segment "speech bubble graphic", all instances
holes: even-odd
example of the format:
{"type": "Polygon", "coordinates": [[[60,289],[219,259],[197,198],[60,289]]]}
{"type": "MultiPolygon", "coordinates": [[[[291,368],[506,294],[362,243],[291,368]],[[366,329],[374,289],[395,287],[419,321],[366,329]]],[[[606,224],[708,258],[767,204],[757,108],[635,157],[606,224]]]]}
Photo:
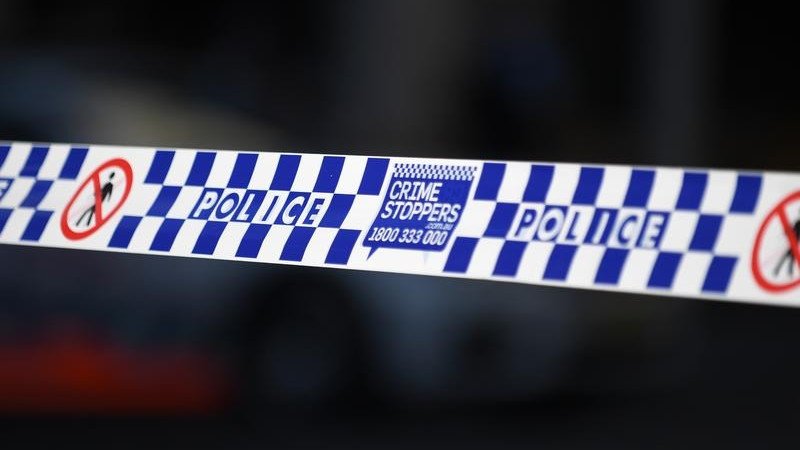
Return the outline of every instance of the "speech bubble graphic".
{"type": "Polygon", "coordinates": [[[395,168],[378,215],[364,238],[363,245],[370,248],[369,256],[373,255],[379,248],[386,248],[429,251],[441,251],[446,247],[460,219],[469,194],[476,167],[440,164],[397,164],[395,168]]]}

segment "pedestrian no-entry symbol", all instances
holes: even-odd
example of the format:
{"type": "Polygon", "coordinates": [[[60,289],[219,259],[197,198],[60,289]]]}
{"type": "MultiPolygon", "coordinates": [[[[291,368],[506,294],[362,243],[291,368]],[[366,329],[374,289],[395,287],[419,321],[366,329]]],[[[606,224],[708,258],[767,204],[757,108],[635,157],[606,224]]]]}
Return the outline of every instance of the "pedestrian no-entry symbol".
{"type": "Polygon", "coordinates": [[[123,159],[117,158],[106,162],[93,171],[80,186],[74,194],[62,213],[61,220],[61,229],[64,236],[71,240],[79,240],[90,236],[112,218],[125,202],[130,192],[133,180],[131,165],[123,159]]]}
{"type": "Polygon", "coordinates": [[[751,260],[751,268],[755,279],[759,286],[767,291],[776,293],[786,291],[800,286],[800,248],[798,242],[800,238],[800,190],[786,197],[780,202],[768,213],[760,227],[756,237],[751,260]]]}

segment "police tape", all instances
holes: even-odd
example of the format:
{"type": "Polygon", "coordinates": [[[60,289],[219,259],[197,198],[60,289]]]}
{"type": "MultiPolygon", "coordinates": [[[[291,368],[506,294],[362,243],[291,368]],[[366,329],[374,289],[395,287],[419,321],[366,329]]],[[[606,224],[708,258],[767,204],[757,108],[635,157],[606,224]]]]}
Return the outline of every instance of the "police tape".
{"type": "Polygon", "coordinates": [[[605,290],[800,306],[800,175],[785,173],[582,164],[515,162],[196,150],[61,144],[0,143],[0,243],[288,264],[456,277],[605,290]]]}

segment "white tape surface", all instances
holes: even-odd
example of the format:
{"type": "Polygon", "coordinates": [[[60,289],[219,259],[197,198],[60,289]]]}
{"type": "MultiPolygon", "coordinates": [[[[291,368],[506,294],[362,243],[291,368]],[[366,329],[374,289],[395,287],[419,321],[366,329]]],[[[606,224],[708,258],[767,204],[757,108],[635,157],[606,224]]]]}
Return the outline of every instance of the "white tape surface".
{"type": "Polygon", "coordinates": [[[571,287],[800,306],[800,175],[783,173],[569,164],[239,152],[56,144],[0,143],[0,243],[344,268],[495,280],[571,287]]]}

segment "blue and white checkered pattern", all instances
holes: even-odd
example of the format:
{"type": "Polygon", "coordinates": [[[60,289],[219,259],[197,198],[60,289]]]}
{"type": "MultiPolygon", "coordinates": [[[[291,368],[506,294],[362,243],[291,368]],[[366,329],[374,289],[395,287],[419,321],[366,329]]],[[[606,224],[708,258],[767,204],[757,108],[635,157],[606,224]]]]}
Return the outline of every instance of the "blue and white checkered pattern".
{"type": "MultiPolygon", "coordinates": [[[[337,265],[346,264],[362,229],[367,228],[372,218],[369,214],[349,214],[352,208],[375,210],[380,202],[379,196],[389,163],[388,158],[376,158],[288,154],[284,155],[203,151],[197,152],[177,152],[173,150],[158,150],[154,152],[142,185],[136,186],[133,195],[140,201],[128,202],[108,241],[108,248],[141,251],[170,252],[178,245],[186,246],[189,254],[253,259],[269,255],[286,262],[310,261],[337,265]],[[327,196],[329,203],[324,215],[316,226],[231,222],[188,218],[188,209],[206,187],[260,189],[285,193],[289,196],[314,193],[327,196]]],[[[8,177],[11,187],[0,196],[0,236],[38,243],[45,228],[55,215],[54,207],[40,208],[47,193],[61,182],[70,181],[68,191],[73,191],[89,148],[76,146],[50,153],[50,146],[1,145],[0,153],[0,178],[8,177]],[[12,151],[26,154],[23,164],[12,167],[4,163],[7,159],[22,160],[8,157],[12,151]],[[13,222],[21,233],[6,229],[6,225],[13,222]]]]}
{"type": "MultiPolygon", "coordinates": [[[[787,305],[800,300],[800,287],[775,293],[758,284],[753,275],[773,264],[769,254],[784,255],[788,246],[786,224],[768,222],[778,204],[787,209],[785,221],[798,221],[796,204],[784,204],[800,194],[800,177],[792,174],[593,165],[466,161],[301,154],[261,153],[52,144],[0,143],[0,243],[283,263],[498,280],[633,292],[760,301],[787,305]],[[118,157],[130,164],[133,179],[118,180],[114,196],[102,205],[110,216],[95,230],[77,237],[65,231],[68,204],[80,194],[84,200],[98,185],[84,184],[99,167],[118,157]],[[380,220],[417,207],[442,214],[420,215],[415,223],[380,220]],[[407,195],[389,188],[395,180],[409,180],[407,195]],[[765,250],[760,260],[753,257],[759,241],[765,250]],[[424,238],[435,235],[440,245],[425,244],[424,238]],[[369,244],[367,236],[380,232],[381,240],[369,244]],[[459,198],[448,183],[463,187],[459,198]],[[119,194],[124,187],[131,187],[129,196],[119,194]],[[422,239],[423,247],[414,247],[415,239],[422,239]],[[415,192],[431,194],[417,199],[415,192]]],[[[776,282],[792,283],[791,274],[776,275],[776,282]]]]}
{"type": "Polygon", "coordinates": [[[329,264],[346,264],[362,229],[367,227],[349,215],[351,208],[367,208],[377,201],[388,166],[388,158],[347,158],[340,156],[215,152],[177,153],[173,150],[157,150],[145,178],[141,194],[152,199],[141,204],[146,207],[137,212],[127,209],[111,236],[108,247],[122,249],[136,248],[160,252],[172,252],[178,244],[189,247],[176,250],[197,255],[219,256],[251,259],[264,258],[293,262],[310,261],[329,264]],[[295,225],[192,219],[188,208],[194,206],[204,188],[258,189],[286,193],[289,198],[315,193],[328,195],[329,206],[317,226],[295,225]]]}
{"type": "Polygon", "coordinates": [[[65,182],[73,182],[78,176],[89,149],[84,146],[59,146],[55,155],[51,155],[51,145],[18,145],[13,148],[7,144],[0,144],[0,178],[10,179],[10,188],[0,199],[0,236],[9,231],[5,230],[12,221],[20,225],[14,233],[20,241],[38,242],[44,230],[54,215],[55,204],[45,201],[49,193],[65,182]],[[12,151],[20,153],[23,158],[9,158],[12,151]],[[12,165],[11,160],[18,163],[12,165]]]}
{"type": "Polygon", "coordinates": [[[735,248],[736,236],[727,235],[726,223],[754,213],[758,200],[763,177],[757,174],[598,166],[488,163],[483,164],[481,176],[463,222],[475,225],[470,229],[460,228],[444,268],[445,272],[569,284],[582,287],[603,286],[655,290],[682,290],[688,293],[726,293],[742,248],[735,248]],[[584,207],[590,211],[599,208],[667,212],[669,216],[660,244],[655,248],[616,248],[606,245],[512,240],[507,238],[520,206],[535,204],[584,207]]]}

